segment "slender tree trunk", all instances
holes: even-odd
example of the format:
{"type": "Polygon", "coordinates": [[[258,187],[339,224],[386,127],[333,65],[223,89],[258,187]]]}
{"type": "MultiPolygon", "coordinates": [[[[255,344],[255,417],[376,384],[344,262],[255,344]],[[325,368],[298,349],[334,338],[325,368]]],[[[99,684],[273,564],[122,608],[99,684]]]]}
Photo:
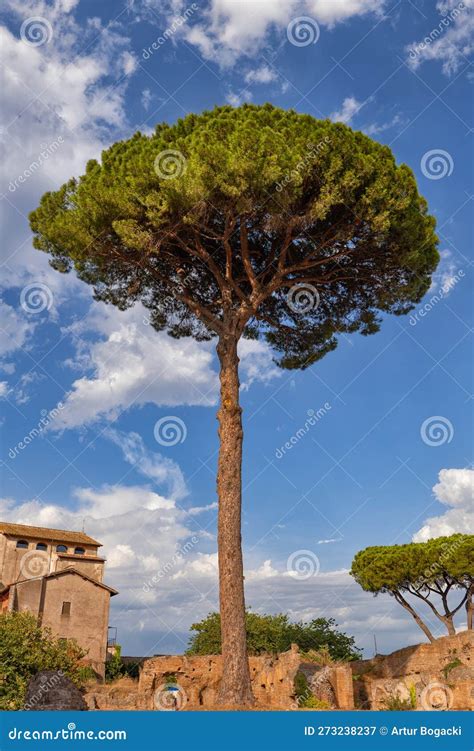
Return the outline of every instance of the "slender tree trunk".
{"type": "Polygon", "coordinates": [[[395,598],[412,616],[420,628],[426,635],[430,642],[434,643],[436,641],[435,638],[428,627],[414,609],[408,602],[399,592],[398,592],[394,594],[395,598]]]}
{"type": "Polygon", "coordinates": [[[466,609],[467,623],[467,629],[472,631],[473,627],[473,616],[474,608],[473,604],[474,584],[469,589],[465,605],[466,609]]]}
{"type": "Polygon", "coordinates": [[[251,705],[254,700],[251,687],[246,640],[243,564],[241,540],[241,476],[243,432],[239,399],[239,387],[237,345],[237,337],[224,335],[220,338],[217,350],[220,363],[220,407],[218,413],[220,445],[217,480],[217,488],[219,505],[218,516],[218,548],[221,630],[223,674],[218,697],[219,703],[225,705],[251,705]]]}
{"type": "Polygon", "coordinates": [[[447,628],[448,632],[449,635],[452,636],[456,634],[456,631],[454,626],[453,617],[451,616],[447,616],[441,619],[445,624],[447,628]]]}

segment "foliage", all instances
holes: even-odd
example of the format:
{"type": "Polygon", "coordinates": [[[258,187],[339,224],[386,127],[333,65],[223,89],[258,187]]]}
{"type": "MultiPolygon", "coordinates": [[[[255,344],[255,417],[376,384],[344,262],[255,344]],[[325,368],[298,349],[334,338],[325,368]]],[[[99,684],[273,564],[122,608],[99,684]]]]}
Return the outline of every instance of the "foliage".
{"type": "Polygon", "coordinates": [[[7,612],[0,614],[0,710],[17,710],[23,707],[29,679],[41,670],[60,670],[77,685],[81,685],[83,677],[83,667],[80,662],[86,653],[72,640],[61,640],[54,637],[49,629],[38,626],[36,618],[30,612],[7,612]]]}
{"type": "MultiPolygon", "coordinates": [[[[353,638],[338,630],[334,619],[317,618],[309,622],[291,623],[287,614],[263,615],[247,612],[246,617],[247,643],[249,654],[257,655],[263,653],[277,653],[289,650],[292,643],[296,643],[303,653],[317,653],[320,660],[326,654],[326,659],[339,660],[351,660],[361,658],[353,638]]],[[[219,613],[211,613],[202,621],[191,626],[191,630],[195,632],[191,637],[187,654],[217,654],[221,652],[220,619],[219,613]]]]}
{"type": "Polygon", "coordinates": [[[300,707],[304,708],[320,710],[326,710],[331,709],[330,704],[326,701],[318,698],[312,694],[311,694],[301,701],[300,707]]]}
{"type": "Polygon", "coordinates": [[[110,659],[106,661],[105,668],[105,677],[107,682],[113,681],[121,677],[125,674],[125,670],[122,662],[121,655],[121,645],[115,645],[114,653],[110,659]]]}
{"type": "Polygon", "coordinates": [[[317,650],[311,649],[306,652],[303,652],[303,657],[305,661],[312,662],[322,667],[333,665],[335,665],[339,662],[342,662],[342,660],[336,660],[331,654],[329,649],[327,645],[324,645],[317,650]]]}
{"type": "Polygon", "coordinates": [[[413,709],[412,703],[412,699],[402,699],[398,693],[389,696],[385,698],[382,702],[386,711],[409,711],[413,709]]]}
{"type": "Polygon", "coordinates": [[[411,707],[412,709],[416,709],[417,703],[416,686],[412,684],[409,688],[410,700],[411,707]]]}
{"type": "Polygon", "coordinates": [[[461,660],[457,657],[456,657],[441,669],[445,678],[445,680],[448,680],[449,675],[452,670],[462,665],[463,664],[461,660]]]}
{"type": "Polygon", "coordinates": [[[423,600],[437,617],[445,623],[452,623],[452,618],[467,600],[474,581],[474,535],[454,534],[448,537],[433,538],[425,542],[398,545],[369,547],[357,553],[352,564],[351,574],[364,590],[376,593],[388,593],[394,596],[401,605],[408,606],[403,594],[408,594],[423,600]],[[447,599],[448,594],[458,590],[461,597],[455,607],[449,607],[447,599]],[[433,603],[440,597],[443,612],[439,612],[438,607],[433,603]]]}
{"type": "Polygon", "coordinates": [[[426,201],[418,194],[414,175],[407,165],[396,165],[391,149],[344,125],[265,105],[244,105],[239,108],[225,106],[177,121],[175,125],[159,124],[152,136],[137,133],[103,152],[101,162],[89,161],[84,175],[43,196],[39,207],[29,215],[35,247],[50,254],[53,267],[64,272],[74,267],[79,277],[94,286],[96,297],[124,309],[140,300],[150,311],[151,325],[176,337],[191,335],[201,340],[228,331],[232,319],[236,336],[264,337],[279,355],[281,367],[306,367],[336,347],[338,332],[374,333],[380,326],[379,312],[406,313],[425,295],[438,260],[434,218],[428,214],[426,201]],[[295,284],[316,284],[320,293],[319,305],[290,307],[286,295],[295,284]]]}

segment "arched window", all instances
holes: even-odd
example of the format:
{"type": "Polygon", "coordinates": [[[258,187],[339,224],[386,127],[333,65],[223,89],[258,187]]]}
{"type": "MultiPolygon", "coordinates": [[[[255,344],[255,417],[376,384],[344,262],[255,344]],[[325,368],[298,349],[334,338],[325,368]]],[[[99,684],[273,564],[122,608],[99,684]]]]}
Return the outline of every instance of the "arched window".
{"type": "Polygon", "coordinates": [[[28,549],[28,542],[24,540],[18,540],[16,544],[16,548],[28,549]]]}
{"type": "Polygon", "coordinates": [[[47,551],[47,545],[44,543],[37,543],[36,548],[36,550],[45,551],[47,551]]]}
{"type": "Polygon", "coordinates": [[[81,547],[76,547],[74,551],[74,553],[80,555],[84,555],[85,553],[85,549],[81,547]]]}
{"type": "Polygon", "coordinates": [[[63,545],[57,545],[56,550],[59,553],[64,553],[68,551],[68,550],[67,546],[63,545]]]}

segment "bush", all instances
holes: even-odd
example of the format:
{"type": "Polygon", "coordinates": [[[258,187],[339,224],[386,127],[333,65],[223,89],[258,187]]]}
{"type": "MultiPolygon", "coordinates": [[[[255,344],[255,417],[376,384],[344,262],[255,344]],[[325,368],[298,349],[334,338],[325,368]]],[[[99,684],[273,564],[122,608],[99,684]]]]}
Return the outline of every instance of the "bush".
{"type": "Polygon", "coordinates": [[[114,653],[110,660],[107,660],[105,666],[105,676],[106,682],[111,682],[125,675],[125,670],[121,658],[121,646],[116,644],[115,648],[114,653]]]}
{"type": "Polygon", "coordinates": [[[29,679],[41,670],[60,670],[78,686],[82,685],[84,667],[79,662],[86,654],[74,640],[62,640],[53,636],[50,628],[40,628],[34,615],[28,612],[8,612],[0,614],[0,710],[17,710],[23,707],[29,679]]]}
{"type": "MultiPolygon", "coordinates": [[[[384,709],[387,711],[408,711],[413,709],[413,698],[411,694],[410,699],[402,699],[399,694],[394,694],[387,697],[383,700],[384,709]]],[[[416,703],[416,697],[415,700],[416,703]]]]}
{"type": "MultiPolygon", "coordinates": [[[[360,652],[355,646],[353,638],[337,630],[337,625],[333,619],[318,618],[308,622],[290,622],[287,614],[267,615],[260,615],[250,612],[246,612],[247,646],[250,655],[257,655],[263,653],[277,653],[287,651],[294,642],[303,653],[316,652],[320,653],[322,648],[326,648],[326,653],[330,659],[347,661],[361,658],[360,652]]],[[[220,617],[218,613],[211,613],[205,619],[192,625],[190,630],[195,632],[191,637],[187,654],[200,655],[219,654],[221,650],[220,617]]]]}

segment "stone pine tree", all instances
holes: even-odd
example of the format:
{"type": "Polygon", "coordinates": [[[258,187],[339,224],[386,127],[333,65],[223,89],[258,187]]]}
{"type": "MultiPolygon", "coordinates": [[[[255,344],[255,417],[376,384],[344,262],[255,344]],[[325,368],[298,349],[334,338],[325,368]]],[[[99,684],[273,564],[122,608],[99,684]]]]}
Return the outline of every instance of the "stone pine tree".
{"type": "Polygon", "coordinates": [[[269,343],[281,368],[307,368],[336,347],[338,334],[358,331],[364,335],[376,332],[385,313],[405,314],[425,295],[438,260],[435,223],[407,165],[397,165],[389,148],[346,126],[270,106],[246,105],[235,109],[228,106],[184,118],[173,125],[159,124],[152,136],[139,133],[108,148],[99,161],[90,161],[82,178],[72,179],[57,191],[45,194],[31,218],[35,247],[50,254],[52,267],[64,272],[74,267],[78,276],[93,286],[96,298],[124,309],[139,301],[148,309],[152,325],[174,337],[215,338],[220,370],[220,404],[218,412],[220,448],[217,474],[220,601],[224,671],[219,700],[224,704],[247,704],[253,702],[246,649],[241,528],[241,465],[243,430],[239,400],[238,343],[241,337],[260,338],[269,343]]]}
{"type": "Polygon", "coordinates": [[[352,564],[351,574],[364,590],[377,594],[388,593],[403,607],[407,610],[430,641],[434,642],[435,638],[429,626],[412,604],[417,601],[422,602],[446,628],[449,635],[456,634],[454,617],[464,605],[466,611],[468,629],[472,629],[472,594],[474,590],[474,535],[466,535],[457,533],[447,537],[434,538],[425,542],[386,546],[371,546],[357,553],[352,564]]]}

